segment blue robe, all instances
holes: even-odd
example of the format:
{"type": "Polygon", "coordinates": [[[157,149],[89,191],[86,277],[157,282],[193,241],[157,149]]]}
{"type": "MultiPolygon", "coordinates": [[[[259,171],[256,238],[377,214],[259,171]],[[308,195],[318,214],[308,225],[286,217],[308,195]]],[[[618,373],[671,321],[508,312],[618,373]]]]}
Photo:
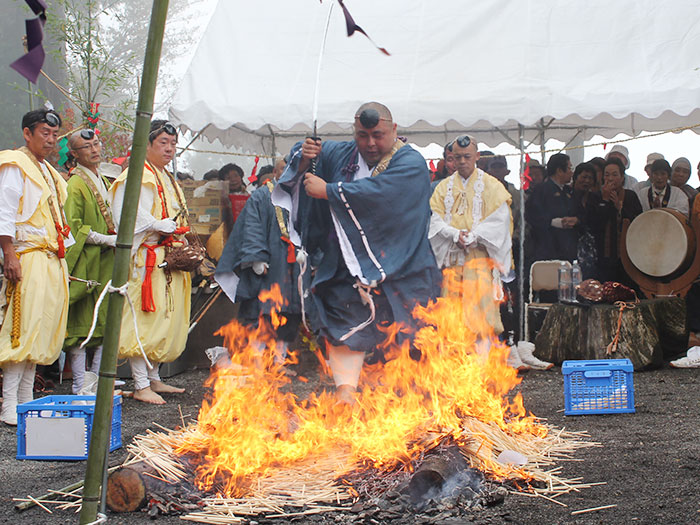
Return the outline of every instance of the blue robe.
{"type": "Polygon", "coordinates": [[[295,221],[291,239],[303,245],[310,254],[323,253],[312,280],[312,290],[320,334],[334,345],[347,345],[352,351],[373,351],[386,337],[378,328],[395,322],[402,323],[409,334],[418,326],[411,314],[414,307],[436,298],[440,288],[440,275],[427,235],[430,216],[430,177],[425,161],[420,154],[409,146],[404,146],[395,153],[385,170],[376,176],[354,180],[359,154],[355,142],[326,141],[317,164],[317,174],[327,182],[328,201],[308,198],[301,183],[305,174],[297,173],[301,155],[301,143],[292,148],[289,163],[273,193],[273,202],[289,208],[295,221]],[[342,337],[369,318],[371,310],[363,302],[355,286],[357,281],[373,287],[372,294],[376,309],[375,321],[343,341],[342,337]],[[332,214],[350,243],[343,252],[332,214]]]}
{"type": "MultiPolygon", "coordinates": [[[[299,272],[299,264],[287,262],[288,245],[281,237],[281,232],[275,209],[271,201],[270,189],[264,185],[253,192],[236,221],[217,266],[216,279],[232,300],[239,303],[238,319],[245,324],[256,325],[260,315],[270,315],[272,302],[261,303],[257,298],[261,291],[269,290],[274,283],[278,284],[286,303],[280,311],[296,322],[290,322],[287,331],[293,340],[300,309],[297,279],[299,272]],[[267,273],[263,275],[257,275],[252,268],[253,262],[264,262],[269,265],[267,273]],[[236,276],[237,286],[233,291],[224,284],[233,272],[236,276]]],[[[284,221],[288,222],[288,213],[283,209],[284,221]]]]}

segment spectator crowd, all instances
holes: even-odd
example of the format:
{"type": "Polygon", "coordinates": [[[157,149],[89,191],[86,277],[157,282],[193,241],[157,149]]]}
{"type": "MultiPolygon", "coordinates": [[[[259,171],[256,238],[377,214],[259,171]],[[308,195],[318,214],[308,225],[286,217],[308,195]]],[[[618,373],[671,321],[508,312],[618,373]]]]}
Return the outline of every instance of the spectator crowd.
{"type": "MultiPolygon", "coordinates": [[[[258,299],[259,292],[278,284],[285,298],[286,327],[271,327],[279,341],[277,360],[282,361],[301,324],[309,325],[323,342],[340,401],[352,404],[366,354],[375,354],[385,338],[387,323],[397,322],[406,328],[398,335],[409,340],[416,327],[410,310],[443,294],[478,295],[481,299],[476,309],[490,331],[513,343],[528,336],[519,332],[519,260],[525,260],[524,276],[537,260],[579,261],[584,277],[636,286],[621,264],[620,245],[623,224],[652,209],[668,207],[687,221],[700,215],[699,191],[688,184],[693,168],[685,156],[669,161],[660,152],[649,153],[640,180],[627,173],[630,163],[628,149],[618,144],[603,158],[595,157],[574,167],[567,153],[552,154],[543,165],[531,159],[526,167],[530,186],[523,193],[509,182],[506,158],[479,149],[474,138],[463,134],[446,145],[436,171],[431,176],[424,158],[398,135],[389,109],[375,102],[364,104],[354,114],[354,140],[341,142],[306,139],[273,165],[263,166],[247,186],[243,170],[233,162],[204,173],[205,184],[225,182],[225,245],[217,253],[216,281],[233,302],[239,303],[238,318],[243,325],[270,324],[271,310],[258,299]],[[460,291],[445,285],[439,271],[449,269],[460,291]]],[[[100,137],[89,128],[69,134],[68,176],[62,176],[46,159],[55,148],[62,119],[53,109],[27,112],[21,124],[26,147],[0,153],[0,244],[4,260],[0,300],[0,362],[3,372],[2,422],[16,424],[16,405],[32,399],[36,365],[52,365],[65,350],[73,369],[73,393],[81,392],[86,369],[98,370],[105,327],[105,302],[97,309],[97,300],[111,278],[121,211],[126,204],[126,170],[113,181],[103,172],[100,137]]],[[[178,132],[168,121],[151,122],[137,213],[128,283],[116,292],[128,296],[119,344],[119,357],[130,359],[136,400],[161,405],[164,395],[183,392],[161,381],[158,364],[176,360],[185,348],[189,327],[193,273],[176,258],[196,257],[199,238],[194,233],[183,186],[190,175],[169,173],[167,167],[175,156],[178,132]]],[[[534,358],[531,348],[517,345],[515,366],[552,367],[534,358]]],[[[700,332],[700,320],[694,315],[700,294],[694,287],[687,296],[690,331],[700,332]]],[[[489,333],[477,333],[477,352],[489,353],[489,333]]],[[[218,353],[212,364],[222,366],[228,356],[218,353]]]]}

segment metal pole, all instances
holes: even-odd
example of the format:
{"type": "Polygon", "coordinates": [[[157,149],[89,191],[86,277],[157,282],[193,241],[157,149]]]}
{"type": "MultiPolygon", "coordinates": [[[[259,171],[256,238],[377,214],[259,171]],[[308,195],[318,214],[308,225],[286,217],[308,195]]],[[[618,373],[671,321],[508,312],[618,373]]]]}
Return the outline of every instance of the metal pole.
{"type": "MultiPolygon", "coordinates": [[[[526,313],[524,288],[525,282],[524,277],[525,271],[525,194],[521,179],[520,190],[521,203],[520,210],[520,230],[519,234],[520,240],[520,248],[518,260],[518,274],[519,284],[518,289],[519,293],[520,331],[520,340],[527,341],[528,334],[524,334],[525,326],[525,317],[526,313]]],[[[520,170],[521,175],[524,172],[525,162],[524,129],[522,125],[519,125],[520,170]]]]}
{"type": "MultiPolygon", "coordinates": [[[[153,4],[137,110],[131,157],[125,189],[124,202],[117,239],[112,284],[116,289],[127,283],[134,228],[141,186],[143,166],[146,158],[146,147],[153,107],[158,69],[169,0],[154,0],[153,4]]],[[[86,471],[82,508],[80,515],[80,524],[85,525],[94,522],[97,518],[98,503],[111,433],[111,417],[117,356],[124,296],[117,293],[109,293],[106,323],[103,340],[103,348],[94,418],[86,471]]]]}

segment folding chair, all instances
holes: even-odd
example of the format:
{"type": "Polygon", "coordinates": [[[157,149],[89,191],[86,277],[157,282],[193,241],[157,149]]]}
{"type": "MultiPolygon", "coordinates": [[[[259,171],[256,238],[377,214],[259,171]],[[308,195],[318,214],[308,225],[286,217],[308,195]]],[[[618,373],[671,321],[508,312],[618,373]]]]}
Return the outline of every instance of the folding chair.
{"type": "Polygon", "coordinates": [[[525,305],[525,336],[526,340],[530,341],[529,324],[529,309],[549,310],[553,303],[541,303],[539,297],[539,292],[546,290],[551,291],[558,290],[558,273],[559,269],[563,263],[570,270],[572,266],[569,261],[553,260],[543,260],[534,262],[531,266],[530,271],[528,301],[525,305]]]}

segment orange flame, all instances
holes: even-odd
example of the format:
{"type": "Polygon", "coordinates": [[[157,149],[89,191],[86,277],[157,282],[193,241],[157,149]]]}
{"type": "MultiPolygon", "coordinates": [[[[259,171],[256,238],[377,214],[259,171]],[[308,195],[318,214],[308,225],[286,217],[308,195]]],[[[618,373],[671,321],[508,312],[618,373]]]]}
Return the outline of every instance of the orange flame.
{"type": "MultiPolygon", "coordinates": [[[[257,328],[250,328],[233,321],[220,330],[231,353],[231,366],[214,372],[206,384],[214,389],[212,397],[204,402],[198,417],[199,436],[184,443],[177,452],[189,457],[196,466],[196,481],[202,490],[215,491],[230,497],[243,496],[252,480],[276,468],[335,450],[348,451],[350,459],[347,469],[357,464],[389,469],[401,463],[406,464],[446,435],[465,443],[465,421],[469,418],[496,425],[512,434],[546,435],[547,429],[525,410],[520,393],[509,399],[508,394],[519,382],[516,371],[505,364],[509,349],[495,338],[481,306],[485,296],[493,292],[490,278],[493,265],[489,260],[480,259],[469,262],[479,283],[464,278],[465,272],[444,271],[445,296],[425,306],[416,306],[413,316],[422,323],[411,344],[407,341],[398,345],[396,336],[404,327],[394,324],[386,329],[386,341],[383,347],[387,362],[364,367],[356,405],[351,408],[338,404],[330,393],[312,394],[302,401],[289,391],[289,381],[276,357],[276,344],[269,326],[261,320],[257,328]]],[[[260,295],[260,301],[273,301],[276,310],[271,317],[273,326],[287,322],[279,313],[284,303],[278,286],[260,295]]],[[[498,478],[506,470],[484,453],[482,466],[498,478]]]]}

